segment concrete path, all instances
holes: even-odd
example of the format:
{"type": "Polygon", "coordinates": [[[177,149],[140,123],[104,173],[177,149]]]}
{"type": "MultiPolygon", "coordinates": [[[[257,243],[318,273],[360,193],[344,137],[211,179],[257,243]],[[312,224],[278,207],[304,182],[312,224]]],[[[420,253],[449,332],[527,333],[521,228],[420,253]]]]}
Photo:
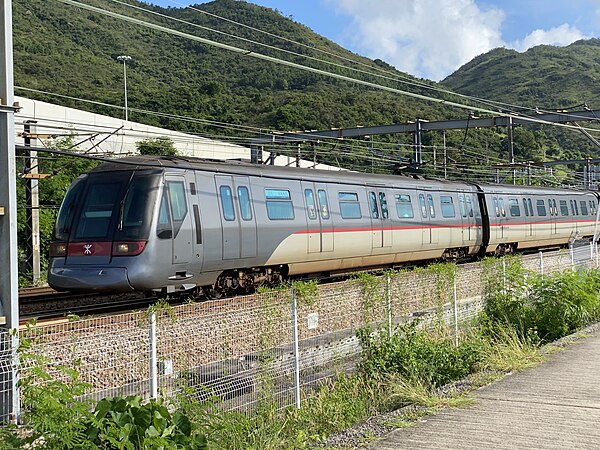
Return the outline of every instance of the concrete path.
{"type": "Polygon", "coordinates": [[[371,450],[410,449],[600,449],[600,332],[597,328],[589,337],[580,339],[549,357],[549,361],[533,369],[509,376],[476,392],[477,400],[473,406],[462,409],[446,409],[426,418],[411,428],[395,430],[382,440],[370,445],[371,450]]]}

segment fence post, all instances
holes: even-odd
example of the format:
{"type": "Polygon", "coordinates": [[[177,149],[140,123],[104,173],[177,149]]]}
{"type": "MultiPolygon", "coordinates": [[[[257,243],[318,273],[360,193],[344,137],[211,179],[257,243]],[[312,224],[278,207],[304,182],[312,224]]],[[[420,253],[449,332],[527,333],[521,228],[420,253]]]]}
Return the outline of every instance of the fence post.
{"type": "Polygon", "coordinates": [[[595,247],[595,264],[597,270],[599,267],[599,262],[598,247],[598,243],[596,242],[594,243],[595,247]]]}
{"type": "Polygon", "coordinates": [[[387,303],[388,323],[388,337],[392,337],[392,324],[393,326],[392,320],[392,316],[391,293],[391,277],[389,273],[387,273],[386,276],[386,299],[387,303]]]}
{"type": "Polygon", "coordinates": [[[456,274],[456,270],[453,276],[453,303],[454,323],[455,345],[457,348],[459,344],[458,339],[458,318],[457,295],[457,289],[456,274]]]}
{"type": "Polygon", "coordinates": [[[153,311],[149,317],[149,361],[150,365],[149,372],[150,398],[157,398],[158,394],[158,383],[157,376],[158,372],[157,349],[156,317],[156,312],[153,311]]]}
{"type": "Polygon", "coordinates": [[[295,404],[297,409],[301,409],[300,380],[299,345],[298,318],[297,297],[295,289],[291,287],[292,307],[293,349],[294,353],[294,377],[295,399],[295,404]]]}
{"type": "Polygon", "coordinates": [[[506,294],[507,290],[506,286],[507,282],[506,275],[506,262],[504,256],[502,259],[502,265],[503,283],[503,293],[506,294]]]}
{"type": "Polygon", "coordinates": [[[570,246],[570,251],[571,265],[571,269],[574,270],[575,270],[574,253],[574,246],[572,243],[570,246]]]}
{"type": "Polygon", "coordinates": [[[540,262],[540,273],[543,280],[544,274],[544,265],[543,252],[541,251],[539,252],[540,262]]]}

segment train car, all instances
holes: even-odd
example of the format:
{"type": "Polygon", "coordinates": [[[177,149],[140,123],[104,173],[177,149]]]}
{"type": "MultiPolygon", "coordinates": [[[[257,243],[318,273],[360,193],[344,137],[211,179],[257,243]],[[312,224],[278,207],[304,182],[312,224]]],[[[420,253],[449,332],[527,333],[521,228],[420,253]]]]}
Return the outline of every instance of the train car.
{"type": "Polygon", "coordinates": [[[210,296],[252,291],[257,285],[276,283],[289,277],[341,274],[353,270],[392,266],[426,260],[465,258],[488,252],[513,251],[524,248],[568,243],[567,227],[587,235],[598,200],[592,194],[574,191],[554,190],[543,199],[549,206],[558,223],[563,200],[576,202],[578,211],[582,212],[582,200],[588,207],[585,216],[563,218],[564,230],[554,236],[543,222],[540,209],[518,223],[510,213],[513,200],[537,203],[546,190],[490,186],[398,176],[288,168],[186,158],[134,157],[105,163],[78,178],[69,189],[59,212],[50,256],[49,285],[59,290],[116,291],[163,291],[168,293],[198,289],[210,296]],[[527,226],[536,232],[527,236],[527,226]]]}

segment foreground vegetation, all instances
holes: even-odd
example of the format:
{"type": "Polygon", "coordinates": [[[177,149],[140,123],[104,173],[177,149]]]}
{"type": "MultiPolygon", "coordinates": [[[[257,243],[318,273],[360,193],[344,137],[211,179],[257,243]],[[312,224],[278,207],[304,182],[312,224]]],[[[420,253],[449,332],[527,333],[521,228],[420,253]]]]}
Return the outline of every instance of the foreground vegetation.
{"type": "MultiPolygon", "coordinates": [[[[68,382],[57,381],[35,368],[24,374],[22,386],[26,406],[25,425],[19,428],[5,427],[0,430],[0,448],[85,449],[268,449],[307,448],[335,433],[375,415],[410,405],[420,405],[417,416],[444,407],[462,406],[471,402],[468,391],[512,371],[521,370],[541,362],[539,346],[577,330],[600,317],[600,271],[567,272],[547,277],[535,276],[524,270],[518,259],[507,259],[506,271],[498,270],[498,261],[488,262],[484,276],[487,306],[475,325],[462,329],[457,339],[440,321],[431,330],[416,322],[399,325],[392,330],[366,327],[357,333],[364,351],[357,372],[352,375],[341,375],[324,385],[304,403],[302,409],[280,409],[270,398],[263,398],[253,415],[219,411],[217,398],[200,403],[192,395],[144,402],[138,397],[104,399],[95,405],[80,399],[87,387],[79,381],[77,370],[62,368],[68,382]],[[462,389],[453,389],[453,382],[466,379],[462,389]],[[47,382],[42,386],[32,380],[41,378],[47,382]]],[[[394,419],[394,426],[409,426],[416,417],[413,409],[394,419]]],[[[23,356],[29,355],[26,341],[23,356]]]]}

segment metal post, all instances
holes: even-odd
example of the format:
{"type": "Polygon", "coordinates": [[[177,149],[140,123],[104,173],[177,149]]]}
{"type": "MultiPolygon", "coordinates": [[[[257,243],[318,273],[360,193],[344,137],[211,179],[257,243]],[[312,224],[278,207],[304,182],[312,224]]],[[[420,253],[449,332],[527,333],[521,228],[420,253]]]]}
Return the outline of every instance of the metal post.
{"type": "MultiPolygon", "coordinates": [[[[26,263],[27,267],[31,272],[33,283],[37,282],[40,278],[41,267],[40,252],[39,206],[39,180],[36,178],[39,172],[38,165],[37,151],[33,150],[28,150],[25,156],[26,160],[25,164],[26,192],[26,212],[28,232],[26,263]]],[[[32,142],[31,135],[35,133],[35,120],[28,120],[24,122],[24,145],[30,148],[35,146],[32,142]]],[[[33,141],[35,144],[35,137],[33,141]]]]}
{"type": "Polygon", "coordinates": [[[157,349],[156,315],[156,313],[152,312],[149,317],[149,352],[150,368],[149,372],[150,398],[157,398],[158,394],[158,372],[157,349]]]}
{"type": "Polygon", "coordinates": [[[127,62],[128,62],[132,59],[130,56],[122,55],[117,57],[117,60],[123,63],[123,67],[124,89],[124,103],[125,117],[125,121],[128,121],[128,105],[127,82],[127,73],[126,68],[127,62]]]}
{"type": "Polygon", "coordinates": [[[444,129],[443,135],[443,139],[444,157],[444,179],[447,179],[447,152],[446,137],[446,133],[444,129]]]}
{"type": "Polygon", "coordinates": [[[574,253],[574,246],[572,242],[570,245],[570,250],[571,268],[573,270],[575,270],[574,253]]]}
{"type": "Polygon", "coordinates": [[[292,303],[292,316],[293,340],[294,362],[294,376],[295,398],[296,409],[300,409],[301,405],[300,386],[300,373],[299,350],[298,314],[297,305],[297,296],[294,288],[291,289],[292,303]]]}
{"type": "Polygon", "coordinates": [[[541,251],[539,252],[540,262],[540,273],[543,279],[544,275],[544,265],[543,252],[541,251]]]}
{"type": "Polygon", "coordinates": [[[506,286],[507,282],[506,273],[506,262],[504,258],[502,258],[502,264],[503,282],[503,291],[505,295],[507,291],[506,286]]]}
{"type": "MultiPolygon", "coordinates": [[[[0,10],[2,29],[0,36],[0,104],[0,266],[0,321],[7,329],[17,329],[19,324],[17,223],[16,176],[14,112],[13,44],[12,33],[12,0],[4,0],[1,4],[0,10]]],[[[11,417],[18,421],[20,414],[19,392],[17,387],[18,375],[18,357],[17,353],[18,341],[18,333],[14,333],[9,341],[11,357],[10,370],[4,372],[0,377],[0,417],[11,417]]]]}
{"type": "Polygon", "coordinates": [[[392,333],[393,324],[392,321],[392,316],[391,293],[391,277],[389,273],[387,273],[386,276],[386,298],[387,302],[388,324],[388,337],[390,337],[391,339],[392,333]]]}
{"type": "Polygon", "coordinates": [[[456,273],[453,278],[453,302],[454,324],[455,344],[457,348],[459,344],[458,325],[458,317],[457,296],[457,292],[456,273]]]}

